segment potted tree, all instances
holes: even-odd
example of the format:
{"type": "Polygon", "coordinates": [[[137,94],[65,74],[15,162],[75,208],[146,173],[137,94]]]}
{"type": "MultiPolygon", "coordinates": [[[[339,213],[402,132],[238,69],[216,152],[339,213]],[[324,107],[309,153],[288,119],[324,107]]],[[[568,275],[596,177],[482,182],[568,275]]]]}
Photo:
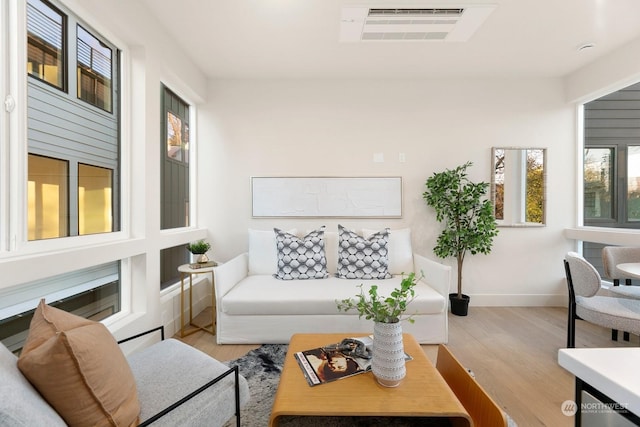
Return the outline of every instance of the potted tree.
{"type": "MultiPolygon", "coordinates": [[[[359,317],[374,321],[373,347],[371,369],[378,382],[382,385],[388,387],[395,387],[399,385],[406,374],[405,361],[405,355],[402,340],[402,328],[400,322],[408,304],[414,299],[416,280],[415,273],[412,273],[402,279],[400,287],[393,290],[388,298],[378,294],[378,285],[372,285],[366,294],[360,284],[361,292],[354,298],[348,298],[337,302],[338,311],[358,310],[359,317]]],[[[405,319],[413,323],[410,315],[405,319]]]]}
{"type": "Polygon", "coordinates": [[[489,254],[491,250],[494,238],[498,233],[497,226],[491,202],[485,197],[490,183],[484,182],[475,183],[469,180],[467,173],[467,168],[473,165],[470,161],[463,165],[434,174],[426,180],[426,190],[422,195],[428,205],[434,208],[437,220],[444,224],[444,229],[438,237],[434,252],[439,258],[456,257],[457,263],[457,293],[449,294],[452,314],[463,316],[467,315],[470,297],[462,293],[462,270],[465,257],[468,252],[473,255],[478,253],[489,254]]]}

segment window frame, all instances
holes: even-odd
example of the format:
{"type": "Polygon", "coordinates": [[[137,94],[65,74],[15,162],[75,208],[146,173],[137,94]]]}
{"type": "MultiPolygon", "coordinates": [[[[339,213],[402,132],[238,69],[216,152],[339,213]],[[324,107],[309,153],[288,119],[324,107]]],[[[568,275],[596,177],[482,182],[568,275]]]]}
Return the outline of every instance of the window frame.
{"type": "Polygon", "coordinates": [[[195,117],[195,105],[168,85],[162,82],[160,99],[161,109],[161,118],[160,122],[161,130],[160,134],[161,152],[161,163],[160,167],[161,177],[160,200],[160,226],[161,232],[182,229],[192,228],[196,221],[194,203],[191,203],[196,193],[194,191],[194,172],[195,166],[193,163],[195,142],[192,122],[195,117]],[[164,164],[167,162],[172,163],[188,168],[187,180],[188,179],[186,194],[188,198],[185,211],[188,216],[186,225],[174,226],[164,226],[163,216],[164,202],[163,184],[164,180],[164,164]],[[181,148],[181,160],[171,158],[168,154],[167,146],[169,121],[167,117],[169,112],[173,115],[181,119],[181,129],[186,133],[189,140],[187,143],[189,148],[186,151],[181,148]],[[167,92],[188,108],[187,121],[173,108],[167,106],[167,100],[165,96],[167,92]]]}
{"type": "Polygon", "coordinates": [[[0,195],[0,265],[7,278],[0,285],[0,291],[38,280],[110,262],[120,262],[120,291],[121,311],[103,322],[110,325],[133,314],[132,276],[134,272],[132,260],[138,268],[146,250],[138,238],[131,236],[130,227],[131,181],[130,165],[131,151],[131,121],[127,118],[130,114],[131,91],[130,82],[130,54],[122,40],[84,16],[57,1],[51,3],[68,15],[72,15],[77,23],[82,23],[117,48],[120,56],[118,67],[114,66],[119,82],[118,100],[120,107],[118,133],[119,137],[120,199],[119,203],[120,217],[119,231],[54,239],[29,241],[27,233],[27,162],[29,151],[27,140],[27,90],[29,78],[43,86],[47,83],[27,74],[27,44],[26,1],[11,0],[0,3],[0,43],[7,48],[0,57],[0,82],[0,94],[4,98],[10,95],[15,101],[15,107],[12,112],[3,111],[0,117],[0,187],[3,191],[0,195]]]}
{"type": "MultiPolygon", "coordinates": [[[[48,0],[37,0],[49,7],[55,12],[59,13],[62,17],[62,65],[62,71],[61,75],[62,83],[60,87],[49,82],[45,79],[28,73],[31,77],[64,93],[69,93],[69,74],[68,70],[69,60],[69,45],[67,36],[69,29],[69,25],[68,13],[66,13],[60,8],[48,0]]],[[[29,8],[26,4],[29,0],[25,0],[25,11],[29,8]]],[[[28,36],[28,27],[27,29],[27,38],[28,36]]],[[[28,59],[28,53],[26,55],[28,59]]],[[[25,16],[26,18],[26,11],[25,16]]]]}
{"type": "Polygon", "coordinates": [[[633,146],[640,146],[640,140],[634,143],[620,140],[616,142],[611,140],[600,143],[596,140],[587,143],[586,140],[583,148],[583,152],[589,148],[593,148],[612,149],[614,158],[612,162],[613,165],[612,170],[613,177],[612,182],[612,206],[613,218],[588,218],[584,216],[584,161],[582,161],[583,176],[582,183],[582,188],[583,200],[581,206],[583,214],[583,221],[585,226],[607,227],[621,229],[640,229],[640,221],[629,221],[628,214],[628,172],[627,168],[628,156],[628,147],[633,146]]]}
{"type": "MultiPolygon", "coordinates": [[[[123,157],[127,150],[124,139],[125,133],[122,121],[126,113],[122,110],[125,93],[121,79],[124,67],[122,49],[118,47],[123,45],[118,39],[103,31],[76,13],[71,9],[55,0],[47,0],[47,3],[55,7],[67,16],[67,39],[73,38],[77,41],[77,27],[81,26],[90,35],[103,43],[112,50],[111,72],[112,76],[112,112],[109,112],[78,97],[74,90],[69,90],[61,96],[72,105],[82,109],[86,108],[107,120],[118,120],[118,158],[114,169],[115,179],[113,190],[119,195],[114,199],[112,215],[114,227],[122,231],[125,216],[124,203],[125,168],[123,162],[123,157]],[[117,81],[117,86],[113,85],[113,81],[117,81]],[[118,95],[114,92],[118,88],[118,95]]],[[[70,160],[70,174],[69,213],[73,214],[68,236],[55,239],[71,239],[79,236],[79,231],[75,214],[77,210],[77,181],[74,167],[80,160],[70,156],[62,156],[61,160],[70,160]]],[[[68,88],[77,87],[76,73],[77,63],[77,45],[66,44],[68,57],[75,59],[66,61],[68,80],[68,88]],[[73,73],[68,70],[73,67],[73,73]]],[[[26,75],[24,80],[25,90],[24,104],[25,126],[29,125],[28,117],[29,101],[26,95],[28,84],[43,88],[52,87],[41,80],[30,75],[26,75]]],[[[16,249],[23,246],[26,239],[27,245],[36,241],[28,241],[29,233],[25,222],[21,230],[15,233],[16,239],[16,249]]],[[[20,194],[22,200],[16,203],[24,203],[25,217],[29,214],[26,210],[27,194],[20,194]]],[[[41,154],[39,150],[27,144],[26,153],[41,154]]],[[[22,48],[26,58],[27,40],[25,34],[22,48]]],[[[83,162],[95,166],[105,166],[101,162],[83,162]]],[[[20,217],[16,217],[16,226],[20,227],[20,217]]],[[[23,173],[28,173],[28,165],[25,163],[23,173]]],[[[26,0],[24,8],[26,18],[26,0]]],[[[22,191],[26,192],[26,183],[22,191]]],[[[113,231],[105,234],[118,233],[113,231]]],[[[26,62],[24,68],[26,74],[26,62]]],[[[44,245],[45,251],[48,246],[44,245]]]]}
{"type": "MultiPolygon", "coordinates": [[[[114,78],[114,74],[117,74],[116,66],[114,66],[114,62],[118,62],[118,52],[111,47],[106,45],[103,46],[109,50],[111,55],[109,61],[111,75],[109,78],[109,93],[110,100],[108,109],[81,97],[80,89],[81,87],[81,83],[78,79],[78,70],[82,67],[80,67],[78,43],[80,39],[79,30],[82,29],[82,30],[101,44],[104,42],[80,22],[76,20],[75,23],[75,48],[76,57],[75,57],[76,91],[76,99],[80,100],[94,107],[111,114],[114,114],[114,101],[121,99],[115,97],[114,78]]],[[[93,96],[97,95],[94,91],[93,96]]]]}

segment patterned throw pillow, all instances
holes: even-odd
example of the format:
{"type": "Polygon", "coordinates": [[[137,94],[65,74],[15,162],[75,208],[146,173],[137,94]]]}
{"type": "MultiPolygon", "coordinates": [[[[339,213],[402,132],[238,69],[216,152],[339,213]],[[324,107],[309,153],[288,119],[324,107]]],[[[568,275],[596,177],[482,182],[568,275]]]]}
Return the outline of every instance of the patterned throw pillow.
{"type": "Polygon", "coordinates": [[[281,280],[322,279],[328,277],[323,235],[325,227],[324,226],[316,230],[312,231],[301,239],[294,235],[281,230],[277,228],[274,229],[276,239],[277,255],[277,272],[274,277],[281,280]]]}
{"type": "Polygon", "coordinates": [[[387,228],[371,235],[370,237],[366,239],[354,232],[338,224],[339,234],[338,262],[337,277],[349,279],[385,279],[393,277],[388,270],[388,243],[389,229],[387,228]]]}

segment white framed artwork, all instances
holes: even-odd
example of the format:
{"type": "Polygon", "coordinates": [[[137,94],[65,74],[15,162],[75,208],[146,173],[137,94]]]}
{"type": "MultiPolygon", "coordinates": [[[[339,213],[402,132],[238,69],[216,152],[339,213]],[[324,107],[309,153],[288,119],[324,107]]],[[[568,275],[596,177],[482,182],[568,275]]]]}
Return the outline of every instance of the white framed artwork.
{"type": "Polygon", "coordinates": [[[251,177],[252,213],[253,218],[270,217],[356,217],[379,218],[400,218],[402,214],[402,177],[251,177]]]}

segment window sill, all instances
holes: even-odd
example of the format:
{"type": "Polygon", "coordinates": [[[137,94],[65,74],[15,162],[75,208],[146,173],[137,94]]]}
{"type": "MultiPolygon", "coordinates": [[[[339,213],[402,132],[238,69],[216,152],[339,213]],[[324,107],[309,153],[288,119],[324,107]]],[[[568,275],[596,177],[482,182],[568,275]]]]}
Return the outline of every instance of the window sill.
{"type": "Polygon", "coordinates": [[[608,245],[625,246],[638,246],[640,239],[640,230],[636,229],[609,228],[607,227],[575,227],[565,229],[564,234],[566,238],[580,241],[584,241],[608,245]]]}

